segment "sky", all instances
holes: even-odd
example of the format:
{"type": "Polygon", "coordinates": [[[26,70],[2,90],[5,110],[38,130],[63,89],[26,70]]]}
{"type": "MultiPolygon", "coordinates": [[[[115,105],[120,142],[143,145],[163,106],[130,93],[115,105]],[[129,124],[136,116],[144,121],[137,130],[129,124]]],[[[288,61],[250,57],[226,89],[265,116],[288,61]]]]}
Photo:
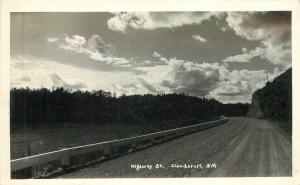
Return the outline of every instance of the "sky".
{"type": "Polygon", "coordinates": [[[70,13],[11,13],[11,88],[27,87],[32,88],[42,88],[63,87],[68,89],[93,91],[99,89],[121,95],[155,93],[182,93],[200,97],[214,98],[224,103],[250,102],[252,93],[256,90],[264,86],[267,81],[273,79],[292,66],[291,53],[291,12],[92,12],[70,13]]]}

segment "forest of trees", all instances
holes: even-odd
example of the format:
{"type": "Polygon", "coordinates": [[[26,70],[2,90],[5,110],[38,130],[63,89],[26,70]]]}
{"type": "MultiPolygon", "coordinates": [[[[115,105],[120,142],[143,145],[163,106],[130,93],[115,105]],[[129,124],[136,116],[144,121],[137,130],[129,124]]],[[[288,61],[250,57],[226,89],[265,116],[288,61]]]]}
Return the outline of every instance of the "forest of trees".
{"type": "Polygon", "coordinates": [[[291,68],[276,78],[271,82],[268,82],[264,88],[257,90],[254,94],[256,98],[259,103],[264,118],[268,118],[268,119],[286,122],[287,126],[291,128],[292,124],[291,125],[292,117],[292,70],[291,68]]]}
{"type": "Polygon", "coordinates": [[[150,122],[159,124],[163,122],[186,121],[193,122],[201,120],[207,120],[215,118],[221,115],[230,116],[242,116],[247,114],[249,104],[223,104],[213,99],[200,98],[186,95],[187,94],[159,94],[131,95],[127,96],[125,95],[118,97],[112,96],[110,92],[106,92],[101,90],[97,91],[81,91],[67,90],[63,88],[54,88],[51,90],[45,88],[37,89],[22,88],[18,89],[15,88],[11,90],[11,128],[14,129],[26,125],[32,128],[61,127],[67,124],[91,124],[95,125],[120,124],[149,124],[150,122]]]}

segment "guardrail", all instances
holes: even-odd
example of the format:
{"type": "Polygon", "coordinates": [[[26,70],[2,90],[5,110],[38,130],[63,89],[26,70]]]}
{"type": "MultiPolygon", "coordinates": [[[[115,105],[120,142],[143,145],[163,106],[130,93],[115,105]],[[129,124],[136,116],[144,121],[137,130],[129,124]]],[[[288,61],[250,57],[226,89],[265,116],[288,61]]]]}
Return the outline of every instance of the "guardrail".
{"type": "Polygon", "coordinates": [[[72,168],[89,163],[121,155],[122,154],[127,153],[155,144],[194,132],[214,127],[224,123],[228,120],[224,117],[218,120],[172,129],[148,134],[132,137],[108,141],[86,145],[62,149],[55,151],[40,154],[17,159],[11,161],[12,176],[18,178],[43,177],[55,173],[60,172],[66,169],[72,168]]]}

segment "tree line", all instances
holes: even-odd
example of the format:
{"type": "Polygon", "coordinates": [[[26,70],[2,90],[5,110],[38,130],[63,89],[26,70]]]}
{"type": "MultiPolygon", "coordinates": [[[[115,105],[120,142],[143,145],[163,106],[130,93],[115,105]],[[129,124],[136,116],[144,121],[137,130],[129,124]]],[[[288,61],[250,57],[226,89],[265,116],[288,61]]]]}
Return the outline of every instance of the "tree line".
{"type": "Polygon", "coordinates": [[[292,70],[291,68],[276,78],[271,82],[268,82],[265,87],[258,90],[254,93],[257,98],[263,114],[263,118],[264,117],[272,120],[285,121],[289,124],[289,127],[291,127],[292,117],[292,70]]]}
{"type": "Polygon", "coordinates": [[[249,105],[240,103],[236,104],[224,104],[214,99],[209,99],[202,97],[196,97],[181,93],[167,94],[123,95],[119,97],[112,96],[111,92],[106,92],[102,90],[92,91],[69,90],[61,87],[51,89],[43,88],[38,89],[20,88],[15,88],[11,89],[10,113],[11,117],[11,129],[18,128],[25,126],[33,128],[47,127],[60,127],[69,124],[101,125],[114,124],[145,124],[154,123],[159,124],[167,122],[171,123],[173,122],[188,121],[192,123],[201,120],[209,120],[221,115],[230,116],[242,116],[247,114],[249,105]]]}

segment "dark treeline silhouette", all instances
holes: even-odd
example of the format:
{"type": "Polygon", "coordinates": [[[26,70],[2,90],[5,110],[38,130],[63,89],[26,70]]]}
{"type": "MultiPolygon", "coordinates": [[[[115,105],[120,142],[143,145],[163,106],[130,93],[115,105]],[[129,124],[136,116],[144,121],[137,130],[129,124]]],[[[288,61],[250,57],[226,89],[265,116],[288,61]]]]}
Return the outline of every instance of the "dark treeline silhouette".
{"type": "Polygon", "coordinates": [[[60,127],[69,124],[94,124],[92,125],[121,124],[144,124],[183,121],[193,122],[201,120],[209,120],[221,115],[230,116],[242,116],[247,114],[249,104],[223,104],[213,99],[209,99],[190,96],[183,94],[160,94],[154,95],[150,94],[140,95],[133,95],[116,97],[112,96],[110,92],[106,92],[101,90],[97,91],[74,91],[61,88],[54,88],[51,90],[45,88],[37,89],[22,88],[18,89],[11,89],[11,128],[18,128],[28,124],[31,128],[50,127],[60,127]]]}
{"type": "MultiPolygon", "coordinates": [[[[272,120],[279,121],[282,127],[291,133],[292,125],[292,69],[290,68],[272,81],[267,83],[266,86],[256,91],[253,96],[258,103],[260,107],[262,113],[262,117],[272,120]]],[[[251,104],[251,110],[253,106],[251,104]]]]}

